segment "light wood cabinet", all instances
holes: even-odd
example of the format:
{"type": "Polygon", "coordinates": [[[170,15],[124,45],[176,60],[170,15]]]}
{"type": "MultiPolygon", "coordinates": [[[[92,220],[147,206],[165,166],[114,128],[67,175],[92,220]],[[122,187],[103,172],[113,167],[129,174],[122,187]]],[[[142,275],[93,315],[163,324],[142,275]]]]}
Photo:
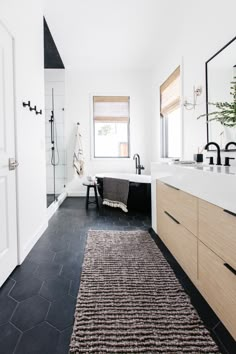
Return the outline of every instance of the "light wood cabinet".
{"type": "Polygon", "coordinates": [[[197,238],[182,225],[178,223],[171,217],[169,213],[158,207],[158,215],[160,235],[161,235],[163,241],[179,263],[191,279],[196,283],[197,277],[197,238]]]}
{"type": "Polygon", "coordinates": [[[236,216],[232,215],[220,208],[203,200],[199,199],[199,237],[202,242],[213,250],[217,254],[227,262],[234,268],[236,269],[236,216]]]}
{"type": "Polygon", "coordinates": [[[171,187],[157,180],[157,231],[159,236],[180,264],[232,335],[236,340],[236,217],[216,206],[182,191],[171,187]]]}
{"type": "Polygon", "coordinates": [[[201,242],[199,242],[199,283],[201,292],[218,316],[224,323],[235,339],[236,337],[236,275],[225,266],[225,261],[223,260],[201,242]]]}
{"type": "Polygon", "coordinates": [[[163,209],[167,211],[174,217],[184,226],[191,232],[195,235],[197,235],[197,220],[196,216],[197,212],[197,198],[191,195],[173,187],[167,184],[162,183],[157,181],[157,194],[159,202],[162,205],[163,209]]]}

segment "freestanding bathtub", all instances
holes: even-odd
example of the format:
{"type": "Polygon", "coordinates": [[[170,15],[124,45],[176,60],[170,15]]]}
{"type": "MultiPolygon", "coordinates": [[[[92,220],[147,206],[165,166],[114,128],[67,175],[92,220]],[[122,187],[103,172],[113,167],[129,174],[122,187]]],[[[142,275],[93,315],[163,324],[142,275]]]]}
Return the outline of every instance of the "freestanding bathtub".
{"type": "Polygon", "coordinates": [[[129,187],[128,206],[127,204],[128,210],[132,210],[145,211],[150,212],[151,208],[151,175],[143,175],[123,173],[100,173],[96,175],[98,183],[98,190],[102,199],[103,197],[103,177],[123,179],[129,180],[129,187]]]}

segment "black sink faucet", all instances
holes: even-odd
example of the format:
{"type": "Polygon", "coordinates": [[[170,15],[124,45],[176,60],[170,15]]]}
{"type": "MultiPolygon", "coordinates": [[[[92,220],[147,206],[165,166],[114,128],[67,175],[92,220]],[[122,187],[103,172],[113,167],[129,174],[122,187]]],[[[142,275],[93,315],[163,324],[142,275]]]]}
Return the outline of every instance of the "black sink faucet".
{"type": "Polygon", "coordinates": [[[235,145],[236,148],[236,142],[228,142],[225,147],[225,150],[229,150],[228,149],[230,145],[235,145]]]}
{"type": "MultiPolygon", "coordinates": [[[[224,166],[230,166],[230,160],[234,160],[236,158],[232,157],[225,157],[225,162],[224,166]]],[[[228,142],[225,147],[226,152],[227,151],[231,151],[228,149],[230,145],[235,145],[236,147],[236,143],[234,142],[228,142]]]]}
{"type": "Polygon", "coordinates": [[[135,160],[136,175],[137,174],[141,175],[139,174],[141,174],[141,170],[144,170],[144,165],[143,167],[140,163],[140,158],[139,154],[136,153],[135,155],[134,153],[133,160],[135,160]]]}
{"type": "Polygon", "coordinates": [[[221,163],[221,159],[220,148],[218,144],[214,142],[210,142],[206,144],[205,149],[209,149],[207,148],[212,145],[216,147],[217,151],[217,161],[216,165],[220,165],[218,166],[222,165],[221,163]]]}

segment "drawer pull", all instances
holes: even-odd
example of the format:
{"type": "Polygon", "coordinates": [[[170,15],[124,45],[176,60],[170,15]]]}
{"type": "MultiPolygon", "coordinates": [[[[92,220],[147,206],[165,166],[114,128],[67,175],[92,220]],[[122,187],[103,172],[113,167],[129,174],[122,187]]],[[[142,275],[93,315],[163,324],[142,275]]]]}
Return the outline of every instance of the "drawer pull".
{"type": "Polygon", "coordinates": [[[224,266],[229,270],[235,275],[236,275],[236,270],[229,265],[228,263],[224,263],[224,266]]]}
{"type": "Polygon", "coordinates": [[[223,211],[231,215],[236,217],[236,214],[228,210],[224,209],[223,211]]]}
{"type": "Polygon", "coordinates": [[[179,191],[179,188],[177,188],[167,183],[164,183],[165,185],[171,188],[179,191]]]}
{"type": "Polygon", "coordinates": [[[166,215],[168,215],[175,223],[180,224],[175,218],[166,211],[164,211],[166,215]]]}

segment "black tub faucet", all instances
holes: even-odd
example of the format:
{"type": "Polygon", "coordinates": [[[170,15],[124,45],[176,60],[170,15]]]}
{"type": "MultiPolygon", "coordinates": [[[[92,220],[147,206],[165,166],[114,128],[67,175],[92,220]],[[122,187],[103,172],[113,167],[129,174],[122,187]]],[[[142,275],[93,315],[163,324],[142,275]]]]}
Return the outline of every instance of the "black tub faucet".
{"type": "Polygon", "coordinates": [[[217,161],[216,165],[220,166],[222,165],[221,160],[220,148],[218,144],[214,142],[210,142],[206,144],[205,149],[207,150],[209,146],[213,145],[214,146],[216,147],[217,151],[217,161]]]}
{"type": "Polygon", "coordinates": [[[228,142],[225,147],[225,150],[230,150],[228,149],[230,145],[235,145],[236,148],[236,142],[228,142]]]}
{"type": "Polygon", "coordinates": [[[141,174],[141,170],[144,170],[144,165],[143,167],[140,163],[140,158],[139,154],[136,153],[135,155],[134,153],[133,160],[135,160],[136,175],[137,174],[141,175],[139,174],[141,174]]]}

